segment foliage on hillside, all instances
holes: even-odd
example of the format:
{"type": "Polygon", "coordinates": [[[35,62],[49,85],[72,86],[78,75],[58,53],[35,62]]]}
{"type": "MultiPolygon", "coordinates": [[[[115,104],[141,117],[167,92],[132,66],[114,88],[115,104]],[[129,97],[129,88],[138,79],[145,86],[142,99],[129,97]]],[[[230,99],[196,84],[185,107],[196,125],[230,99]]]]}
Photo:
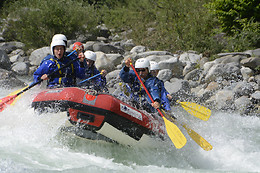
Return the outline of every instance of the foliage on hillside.
{"type": "Polygon", "coordinates": [[[260,43],[260,5],[259,0],[214,0],[206,5],[217,18],[221,26],[221,30],[230,36],[228,38],[229,42],[229,46],[232,46],[236,50],[243,50],[244,47],[250,48],[259,47],[260,43]]]}
{"type": "Polygon", "coordinates": [[[230,35],[234,35],[235,34],[239,31],[241,32],[245,27],[248,27],[248,25],[253,25],[260,21],[260,5],[259,0],[224,0],[226,1],[220,0],[214,0],[214,1],[210,3],[207,5],[217,17],[222,27],[222,30],[230,35]]]}
{"type": "Polygon", "coordinates": [[[59,0],[20,0],[18,1],[12,0],[4,5],[2,17],[8,17],[8,29],[4,36],[6,40],[16,40],[24,42],[30,47],[38,47],[48,45],[52,36],[56,33],[63,33],[70,39],[75,39],[75,36],[80,33],[93,32],[98,24],[106,24],[109,28],[114,29],[118,33],[126,31],[128,38],[132,38],[136,44],[140,44],[146,46],[152,50],[167,50],[173,52],[180,50],[195,50],[199,52],[217,53],[227,51],[242,51],[259,47],[260,42],[259,15],[259,3],[256,9],[252,8],[258,0],[157,0],[59,0]],[[250,16],[246,13],[250,10],[250,16]],[[237,15],[240,17],[238,21],[237,15]]]}
{"type": "Polygon", "coordinates": [[[222,45],[218,41],[213,38],[215,34],[212,30],[215,24],[214,19],[202,5],[207,1],[181,0],[183,1],[175,0],[162,0],[158,1],[150,0],[143,0],[140,4],[138,0],[128,1],[127,8],[122,8],[122,6],[115,7],[114,10],[101,10],[105,13],[102,19],[109,27],[128,30],[131,29],[130,37],[137,41],[138,44],[149,45],[149,48],[155,50],[155,49],[160,50],[164,49],[173,52],[179,50],[190,50],[188,49],[196,50],[200,52],[209,51],[214,49],[218,51],[222,50],[222,45]]]}
{"type": "Polygon", "coordinates": [[[38,0],[19,0],[21,1],[9,2],[6,6],[4,15],[9,17],[7,29],[8,28],[4,35],[7,40],[12,40],[14,39],[26,43],[28,47],[32,47],[37,48],[37,47],[49,45],[52,37],[56,33],[63,33],[69,38],[73,38],[77,34],[81,33],[84,34],[88,30],[92,30],[94,26],[98,25],[97,17],[94,9],[90,6],[83,6],[83,4],[79,2],[75,3],[75,1],[71,0],[44,0],[46,1],[38,0]]]}

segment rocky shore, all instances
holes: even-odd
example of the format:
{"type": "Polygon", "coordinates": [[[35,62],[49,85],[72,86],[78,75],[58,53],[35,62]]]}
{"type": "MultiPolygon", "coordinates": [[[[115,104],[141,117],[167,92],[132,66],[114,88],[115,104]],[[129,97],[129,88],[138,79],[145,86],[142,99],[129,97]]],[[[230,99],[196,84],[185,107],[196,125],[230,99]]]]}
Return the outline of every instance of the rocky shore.
{"type": "MultiPolygon", "coordinates": [[[[165,82],[166,89],[177,99],[184,101],[192,101],[207,107],[213,110],[234,111],[242,115],[255,115],[260,116],[260,48],[255,50],[250,50],[243,52],[222,53],[212,56],[217,59],[212,60],[205,54],[200,54],[194,51],[180,52],[175,54],[167,51],[152,51],[143,46],[134,44],[132,40],[124,39],[116,41],[116,36],[112,39],[104,37],[99,37],[94,41],[87,41],[83,39],[76,39],[84,44],[85,50],[91,50],[97,53],[97,58],[96,65],[99,70],[105,69],[108,71],[107,78],[108,83],[107,85],[111,94],[119,87],[118,82],[120,81],[118,77],[120,71],[123,65],[124,59],[131,57],[134,61],[140,58],[146,58],[158,62],[161,69],[158,75],[159,78],[165,82]]],[[[24,51],[25,44],[19,42],[0,42],[0,87],[24,87],[25,83],[18,78],[22,76],[29,76],[33,80],[32,74],[46,55],[50,54],[50,50],[49,46],[44,47],[34,50],[24,51]]],[[[69,40],[68,52],[72,50],[72,44],[77,40],[69,40]]]]}

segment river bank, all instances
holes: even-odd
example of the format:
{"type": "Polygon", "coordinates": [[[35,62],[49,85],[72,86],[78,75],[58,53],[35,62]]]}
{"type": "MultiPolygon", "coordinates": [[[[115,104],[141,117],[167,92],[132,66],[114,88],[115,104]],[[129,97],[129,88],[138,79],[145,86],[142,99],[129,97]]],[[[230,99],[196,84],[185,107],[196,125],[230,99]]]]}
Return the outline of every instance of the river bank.
{"type": "MultiPolygon", "coordinates": [[[[119,72],[123,65],[124,59],[130,57],[135,61],[140,58],[146,58],[158,62],[161,69],[157,77],[165,82],[165,87],[174,98],[183,101],[192,101],[214,110],[235,112],[239,111],[241,115],[260,115],[260,49],[250,50],[243,52],[238,52],[222,53],[215,55],[200,54],[194,51],[190,51],[174,53],[167,51],[153,51],[141,45],[136,45],[130,40],[125,40],[115,41],[115,38],[110,39],[106,38],[97,38],[97,41],[83,41],[85,50],[91,50],[97,53],[97,58],[96,65],[99,70],[105,69],[108,71],[107,78],[108,83],[107,85],[111,94],[120,88],[118,84],[120,81],[118,77],[119,72]]],[[[2,42],[0,45],[0,86],[8,88],[10,87],[25,86],[24,81],[17,78],[32,78],[32,75],[44,57],[50,54],[49,46],[44,47],[34,50],[24,51],[25,44],[18,42],[2,42]]],[[[67,51],[72,51],[72,44],[77,40],[69,40],[67,51]]]]}

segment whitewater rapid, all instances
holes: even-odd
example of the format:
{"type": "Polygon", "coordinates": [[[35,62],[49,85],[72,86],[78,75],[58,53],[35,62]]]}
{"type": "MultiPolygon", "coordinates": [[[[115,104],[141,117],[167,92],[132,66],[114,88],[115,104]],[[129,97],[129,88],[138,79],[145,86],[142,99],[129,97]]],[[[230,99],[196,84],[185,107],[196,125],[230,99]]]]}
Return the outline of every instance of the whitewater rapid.
{"type": "MultiPolygon", "coordinates": [[[[209,151],[205,151],[198,146],[189,136],[183,127],[179,127],[187,139],[187,144],[181,149],[176,149],[170,141],[158,148],[140,147],[130,147],[102,141],[93,141],[80,138],[76,136],[61,132],[60,130],[67,122],[67,116],[63,113],[51,114],[53,113],[39,114],[30,107],[31,102],[37,90],[37,86],[36,89],[26,92],[13,106],[6,107],[3,112],[0,112],[0,172],[96,172],[178,172],[260,172],[260,122],[258,117],[254,116],[242,116],[238,114],[218,111],[213,111],[209,120],[205,122],[190,115],[181,108],[172,108],[179,120],[185,123],[209,142],[213,146],[213,150],[209,151]]],[[[14,90],[0,89],[0,98],[4,97],[14,90]]]]}

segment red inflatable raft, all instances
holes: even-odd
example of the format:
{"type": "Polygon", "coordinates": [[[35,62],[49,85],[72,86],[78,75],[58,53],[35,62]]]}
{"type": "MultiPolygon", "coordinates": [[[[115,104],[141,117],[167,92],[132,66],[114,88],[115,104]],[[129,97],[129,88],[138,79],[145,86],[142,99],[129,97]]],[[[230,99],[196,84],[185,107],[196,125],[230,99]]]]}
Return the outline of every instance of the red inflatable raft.
{"type": "MultiPolygon", "coordinates": [[[[100,134],[106,138],[116,142],[128,145],[132,145],[144,143],[152,143],[151,139],[156,139],[164,140],[165,134],[165,129],[163,121],[160,117],[154,117],[146,112],[146,114],[110,95],[106,94],[98,94],[92,90],[86,90],[75,87],[68,88],[47,89],[41,92],[34,98],[32,105],[36,110],[42,111],[51,110],[66,112],[72,125],[78,125],[87,131],[93,132],[95,134],[100,134]]],[[[82,135],[80,136],[87,137],[82,135]]]]}

